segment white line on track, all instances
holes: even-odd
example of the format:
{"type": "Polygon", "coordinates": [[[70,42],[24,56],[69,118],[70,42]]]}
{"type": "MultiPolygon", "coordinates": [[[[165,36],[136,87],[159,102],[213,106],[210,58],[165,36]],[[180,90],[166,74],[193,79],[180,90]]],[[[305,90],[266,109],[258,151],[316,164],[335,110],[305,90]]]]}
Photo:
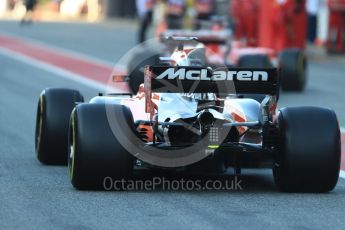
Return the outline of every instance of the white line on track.
{"type": "Polygon", "coordinates": [[[76,74],[66,70],[44,62],[42,61],[37,60],[28,56],[20,54],[20,53],[12,51],[8,49],[0,47],[0,54],[19,61],[54,74],[67,79],[72,80],[78,83],[80,83],[92,88],[97,89],[103,92],[106,88],[106,86],[100,83],[93,80],[87,79],[83,76],[76,74]]]}
{"type": "Polygon", "coordinates": [[[114,67],[116,62],[114,60],[114,63],[98,58],[81,53],[77,52],[67,49],[50,44],[45,43],[41,41],[31,38],[27,37],[26,36],[24,40],[23,37],[22,37],[6,32],[1,31],[0,35],[2,34],[8,37],[11,37],[17,39],[21,41],[26,41],[30,43],[30,45],[33,45],[38,47],[45,48],[54,52],[64,54],[73,58],[81,59],[82,60],[86,60],[93,63],[106,66],[112,68],[114,67]]]}
{"type": "Polygon", "coordinates": [[[341,133],[345,134],[345,128],[344,127],[340,127],[340,129],[341,133]]]}
{"type": "Polygon", "coordinates": [[[340,172],[339,176],[344,179],[345,179],[345,171],[344,170],[340,170],[340,172]]]}

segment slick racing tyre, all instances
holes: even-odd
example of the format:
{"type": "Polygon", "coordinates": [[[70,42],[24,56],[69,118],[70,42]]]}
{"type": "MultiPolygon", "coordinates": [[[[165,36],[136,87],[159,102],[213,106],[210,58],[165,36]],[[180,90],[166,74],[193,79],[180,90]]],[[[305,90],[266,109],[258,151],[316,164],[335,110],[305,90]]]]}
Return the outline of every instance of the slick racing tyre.
{"type": "Polygon", "coordinates": [[[132,58],[129,62],[128,64],[129,82],[129,86],[132,92],[135,94],[138,92],[140,84],[144,83],[144,69],[145,65],[155,65],[159,64],[159,60],[160,54],[158,51],[154,51],[143,48],[144,50],[141,51],[134,54],[132,58]]]}
{"type": "Polygon", "coordinates": [[[277,158],[273,169],[273,173],[276,185],[281,191],[292,192],[327,192],[332,190],[336,185],[339,175],[341,150],[340,133],[337,118],[333,110],[313,107],[296,107],[294,108],[282,108],[278,116],[278,124],[280,131],[280,154],[277,158]]]}
{"type": "Polygon", "coordinates": [[[250,55],[245,55],[241,56],[238,62],[238,67],[245,68],[272,68],[272,65],[267,55],[261,54],[254,54],[250,55]]]}
{"type": "MultiPolygon", "coordinates": [[[[238,67],[243,68],[264,68],[262,69],[268,68],[272,68],[272,65],[267,55],[261,54],[254,54],[252,55],[245,55],[241,56],[238,62],[238,67]]],[[[265,97],[265,95],[259,94],[251,94],[249,95],[242,95],[246,98],[251,98],[261,103],[262,101],[265,97]]]]}
{"type": "Polygon", "coordinates": [[[70,179],[73,186],[77,189],[105,189],[104,181],[109,177],[111,181],[126,179],[130,178],[133,170],[134,158],[119,142],[113,133],[108,120],[107,114],[108,110],[112,110],[118,119],[125,117],[128,127],[128,131],[121,130],[121,135],[126,135],[126,132],[131,132],[134,128],[132,113],[128,108],[122,105],[98,104],[81,104],[74,109],[71,115],[69,134],[69,151],[68,170],[70,179]]]}
{"type": "Polygon", "coordinates": [[[307,80],[306,67],[307,69],[307,60],[305,55],[301,49],[295,48],[291,48],[289,49],[283,50],[279,56],[279,62],[280,70],[281,78],[280,76],[282,89],[285,91],[303,91],[305,87],[307,80]]]}
{"type": "Polygon", "coordinates": [[[35,149],[38,160],[44,164],[67,164],[67,151],[68,129],[70,115],[77,102],[84,102],[83,96],[76,90],[57,88],[49,88],[42,91],[40,96],[37,109],[35,137],[35,149]]]}

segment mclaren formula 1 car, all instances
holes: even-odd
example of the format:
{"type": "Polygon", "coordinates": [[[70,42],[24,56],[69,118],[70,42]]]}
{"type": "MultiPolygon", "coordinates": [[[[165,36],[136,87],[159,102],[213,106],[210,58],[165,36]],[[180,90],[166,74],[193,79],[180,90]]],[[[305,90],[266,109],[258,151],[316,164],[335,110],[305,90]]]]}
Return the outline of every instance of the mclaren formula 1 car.
{"type": "MultiPolygon", "coordinates": [[[[340,133],[336,114],[328,108],[306,107],[280,108],[277,112],[277,103],[279,96],[279,74],[276,68],[235,68],[223,67],[213,68],[205,66],[200,55],[200,48],[184,47],[185,42],[196,38],[174,37],[178,45],[170,57],[161,58],[162,64],[155,66],[148,65],[143,67],[144,82],[136,94],[114,94],[98,95],[85,104],[82,95],[76,90],[56,88],[45,89],[41,94],[38,101],[35,142],[37,157],[43,164],[54,164],[67,163],[70,180],[76,189],[86,189],[102,186],[104,178],[109,177],[116,179],[131,178],[134,169],[140,167],[167,170],[186,170],[194,167],[202,172],[222,171],[231,166],[236,174],[240,174],[242,168],[261,167],[272,168],[276,185],[282,191],[305,192],[327,192],[334,188],[338,179],[340,167],[340,133]],[[261,101],[254,95],[264,95],[261,101]]],[[[121,76],[123,81],[130,81],[130,76],[121,76]]]]}

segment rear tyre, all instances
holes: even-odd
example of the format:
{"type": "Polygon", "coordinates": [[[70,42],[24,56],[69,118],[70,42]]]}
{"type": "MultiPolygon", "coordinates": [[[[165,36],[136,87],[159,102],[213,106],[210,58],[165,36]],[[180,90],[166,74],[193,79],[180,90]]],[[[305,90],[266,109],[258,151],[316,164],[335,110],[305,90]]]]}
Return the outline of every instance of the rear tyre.
{"type": "Polygon", "coordinates": [[[131,177],[134,163],[134,158],[121,144],[114,135],[108,121],[107,110],[112,110],[117,114],[124,115],[129,128],[125,131],[121,130],[121,135],[126,135],[126,132],[131,132],[133,127],[133,119],[131,111],[126,107],[122,105],[88,104],[83,104],[76,107],[73,111],[71,115],[69,134],[69,154],[68,167],[69,175],[72,185],[77,189],[105,189],[111,187],[111,183],[115,180],[127,179],[131,177]]]}
{"type": "Polygon", "coordinates": [[[280,147],[280,155],[276,160],[273,172],[276,185],[281,191],[292,192],[327,192],[333,190],[337,182],[339,175],[341,150],[340,133],[337,118],[334,111],[325,108],[309,107],[298,107],[294,108],[281,108],[278,118],[281,140],[280,147]]]}
{"type": "Polygon", "coordinates": [[[267,55],[261,54],[255,54],[251,55],[245,55],[241,56],[238,62],[238,66],[242,68],[272,68],[272,65],[267,55]]]}
{"type": "Polygon", "coordinates": [[[303,91],[305,87],[307,81],[306,72],[307,64],[307,60],[305,55],[303,51],[297,48],[290,48],[292,49],[287,49],[282,52],[279,57],[280,66],[281,72],[280,71],[281,77],[281,85],[283,90],[288,91],[303,91]]]}
{"type": "MultiPolygon", "coordinates": [[[[245,55],[241,56],[238,63],[238,67],[243,68],[263,68],[263,69],[267,68],[271,68],[273,67],[267,55],[261,54],[254,54],[252,55],[245,55]]],[[[246,98],[250,98],[255,100],[257,100],[260,104],[265,97],[265,95],[259,94],[249,94],[245,95],[242,95],[246,98]]]]}
{"type": "Polygon", "coordinates": [[[67,143],[69,118],[71,113],[77,102],[83,102],[84,100],[82,95],[76,90],[57,88],[50,88],[43,91],[40,96],[37,109],[35,137],[35,145],[36,155],[39,161],[44,164],[67,164],[67,143]]]}

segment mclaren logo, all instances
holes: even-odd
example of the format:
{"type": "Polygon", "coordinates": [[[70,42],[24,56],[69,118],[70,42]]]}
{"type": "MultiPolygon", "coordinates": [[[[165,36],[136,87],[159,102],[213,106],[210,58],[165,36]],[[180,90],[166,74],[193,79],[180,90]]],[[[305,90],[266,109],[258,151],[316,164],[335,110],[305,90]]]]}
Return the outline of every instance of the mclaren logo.
{"type": "Polygon", "coordinates": [[[224,70],[217,71],[213,71],[211,77],[208,73],[208,69],[194,70],[188,70],[184,68],[177,69],[173,68],[169,68],[155,78],[158,79],[169,79],[190,80],[213,81],[222,81],[226,80],[231,81],[235,80],[242,81],[268,81],[268,72],[264,71],[222,71],[224,70]]]}

